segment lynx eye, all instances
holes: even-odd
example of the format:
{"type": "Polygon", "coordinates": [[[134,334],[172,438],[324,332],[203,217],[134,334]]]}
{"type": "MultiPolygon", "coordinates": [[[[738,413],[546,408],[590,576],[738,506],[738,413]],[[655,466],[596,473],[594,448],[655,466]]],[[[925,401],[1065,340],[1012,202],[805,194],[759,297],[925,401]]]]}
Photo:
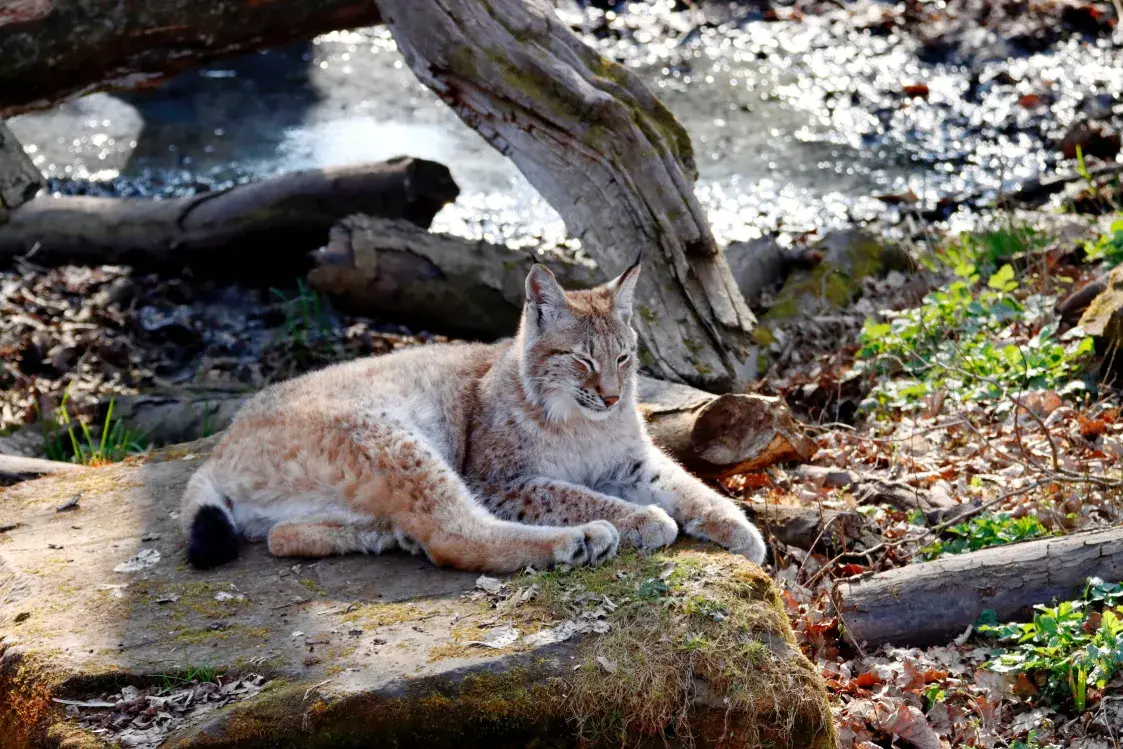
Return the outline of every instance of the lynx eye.
{"type": "Polygon", "coordinates": [[[625,352],[621,354],[618,358],[618,365],[621,365],[627,362],[630,358],[630,353],[625,352]]]}
{"type": "Polygon", "coordinates": [[[590,372],[594,372],[594,367],[591,361],[584,356],[572,351],[570,355],[574,358],[574,360],[590,372]]]}

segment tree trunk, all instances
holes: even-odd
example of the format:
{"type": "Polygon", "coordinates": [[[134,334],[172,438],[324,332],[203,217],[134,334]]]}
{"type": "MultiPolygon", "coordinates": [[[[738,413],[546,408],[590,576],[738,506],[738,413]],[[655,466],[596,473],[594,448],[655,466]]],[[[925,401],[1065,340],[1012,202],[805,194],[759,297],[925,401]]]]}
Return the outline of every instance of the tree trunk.
{"type": "Polygon", "coordinates": [[[376,24],[381,19],[373,0],[133,0],[126,2],[92,2],[88,0],[0,0],[0,118],[47,106],[72,95],[104,89],[152,86],[164,77],[227,56],[279,45],[333,30],[376,24]]]}
{"type": "Polygon", "coordinates": [[[164,200],[41,196],[10,212],[7,223],[0,225],[0,268],[35,248],[33,262],[42,266],[124,264],[141,269],[176,273],[187,267],[199,275],[259,284],[301,276],[314,265],[311,253],[325,244],[332,226],[347,215],[358,212],[403,218],[426,227],[439,209],[458,195],[458,189],[445,166],[420,159],[400,158],[378,164],[304,171],[191,197],[164,200]]]}
{"type": "Polygon", "coordinates": [[[1030,619],[1034,605],[1077,596],[1088,577],[1097,576],[1110,581],[1123,580],[1123,527],[988,549],[907,566],[840,584],[838,610],[845,627],[854,640],[874,647],[884,644],[923,646],[946,642],[961,634],[987,609],[994,610],[1001,621],[1030,619]]]}
{"type": "Polygon", "coordinates": [[[715,242],[692,187],[696,172],[688,135],[671,114],[631,71],[604,59],[578,39],[561,23],[546,0],[377,0],[382,13],[413,72],[498,150],[511,158],[543,196],[560,212],[571,234],[580,238],[606,275],[617,275],[643,252],[645,261],[636,296],[636,323],[648,367],[665,379],[688,382],[707,390],[731,390],[756,377],[750,334],[754,321],[715,242]]]}
{"type": "Polygon", "coordinates": [[[6,211],[11,211],[33,198],[45,184],[41,174],[24,151],[21,144],[2,121],[0,121],[0,225],[5,224],[6,211]]]}

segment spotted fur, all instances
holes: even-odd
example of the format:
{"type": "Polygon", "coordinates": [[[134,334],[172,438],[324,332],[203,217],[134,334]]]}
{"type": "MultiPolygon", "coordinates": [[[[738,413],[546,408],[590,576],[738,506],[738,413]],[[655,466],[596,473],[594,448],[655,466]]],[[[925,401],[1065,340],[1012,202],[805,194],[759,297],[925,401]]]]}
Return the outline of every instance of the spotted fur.
{"type": "Polygon", "coordinates": [[[651,443],[636,406],[636,336],[629,323],[638,264],[607,284],[589,291],[565,292],[546,268],[535,264],[526,281],[526,305],[516,337],[498,343],[433,345],[333,366],[268,388],[246,404],[184,493],[182,519],[199,560],[228,559],[229,547],[221,555],[207,554],[208,534],[228,543],[231,528],[249,540],[264,540],[276,556],[316,557],[353,552],[377,553],[397,547],[426,555],[438,565],[501,572],[533,566],[596,564],[615,555],[619,541],[644,549],[671,544],[680,529],[761,562],[766,549],[758,531],[733,503],[687,473],[651,443]],[[215,511],[229,524],[215,533],[215,511]]]}

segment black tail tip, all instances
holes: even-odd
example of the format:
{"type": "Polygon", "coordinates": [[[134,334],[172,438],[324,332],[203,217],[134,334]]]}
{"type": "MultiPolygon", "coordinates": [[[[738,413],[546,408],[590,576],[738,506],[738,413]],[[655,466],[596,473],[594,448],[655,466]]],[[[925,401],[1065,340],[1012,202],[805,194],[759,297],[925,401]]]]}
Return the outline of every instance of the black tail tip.
{"type": "Polygon", "coordinates": [[[211,569],[235,559],[239,554],[237,533],[224,512],[219,507],[206,506],[199,510],[192,523],[187,553],[189,563],[197,569],[204,570],[211,569]]]}

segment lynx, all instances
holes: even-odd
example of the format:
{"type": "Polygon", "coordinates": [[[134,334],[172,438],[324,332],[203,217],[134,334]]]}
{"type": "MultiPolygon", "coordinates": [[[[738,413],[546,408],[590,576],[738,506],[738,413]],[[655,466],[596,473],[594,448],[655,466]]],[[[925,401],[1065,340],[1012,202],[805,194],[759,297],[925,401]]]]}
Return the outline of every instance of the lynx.
{"type": "Polygon", "coordinates": [[[183,496],[182,514],[191,565],[205,570],[237,557],[239,538],[266,540],[270,553],[283,557],[318,557],[355,552],[379,553],[394,548],[425,554],[436,565],[495,572],[566,565],[596,565],[616,555],[620,541],[645,550],[671,545],[680,529],[760,563],[766,554],[762,537],[735,504],[693,477],[651,443],[636,405],[637,336],[630,325],[639,262],[612,281],[592,290],[565,292],[545,265],[535,264],[527,276],[525,304],[516,336],[493,344],[436,344],[337,365],[267,388],[244,406],[207,461],[192,477],[183,496]]]}

